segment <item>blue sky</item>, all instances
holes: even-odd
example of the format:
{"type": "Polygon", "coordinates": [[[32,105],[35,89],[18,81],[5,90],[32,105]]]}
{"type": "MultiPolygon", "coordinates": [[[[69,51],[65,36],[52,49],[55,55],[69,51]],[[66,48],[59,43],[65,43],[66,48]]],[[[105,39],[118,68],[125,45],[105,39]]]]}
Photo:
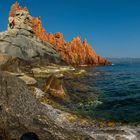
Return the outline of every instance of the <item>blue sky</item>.
{"type": "MultiPolygon", "coordinates": [[[[27,6],[32,16],[41,16],[44,28],[49,32],[62,32],[66,41],[71,40],[74,36],[78,36],[80,35],[83,40],[86,37],[88,41],[93,47],[97,53],[103,56],[108,57],[140,57],[140,0],[17,0],[23,6],[27,6]]],[[[15,2],[15,0],[2,0],[0,7],[0,31],[4,31],[7,27],[7,23],[8,13],[10,9],[11,4],[15,2]]]]}

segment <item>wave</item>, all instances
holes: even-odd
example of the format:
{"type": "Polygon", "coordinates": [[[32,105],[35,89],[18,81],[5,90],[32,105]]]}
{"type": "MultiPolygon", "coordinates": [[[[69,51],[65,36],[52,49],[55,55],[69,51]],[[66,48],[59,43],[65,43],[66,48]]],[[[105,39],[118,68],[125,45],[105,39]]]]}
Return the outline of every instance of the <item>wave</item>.
{"type": "Polygon", "coordinates": [[[124,127],[108,128],[100,130],[95,130],[94,134],[93,132],[92,134],[92,138],[93,136],[95,140],[102,140],[100,139],[107,140],[140,140],[140,138],[139,134],[140,128],[131,128],[130,126],[126,126],[124,127]]]}

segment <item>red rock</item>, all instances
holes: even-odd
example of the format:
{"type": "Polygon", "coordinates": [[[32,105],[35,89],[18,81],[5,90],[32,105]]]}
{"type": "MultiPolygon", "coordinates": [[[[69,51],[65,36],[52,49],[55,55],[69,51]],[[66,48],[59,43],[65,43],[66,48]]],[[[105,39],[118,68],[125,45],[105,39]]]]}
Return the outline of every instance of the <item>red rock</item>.
{"type": "Polygon", "coordinates": [[[11,6],[11,10],[9,14],[9,17],[14,17],[16,13],[16,11],[21,10],[29,11],[28,10],[26,7],[21,7],[18,2],[16,2],[11,6]]]}
{"type": "Polygon", "coordinates": [[[56,78],[54,75],[51,75],[47,80],[44,87],[44,92],[51,95],[53,97],[60,98],[61,99],[65,99],[66,98],[66,94],[61,80],[56,78]]]}
{"type": "MultiPolygon", "coordinates": [[[[56,50],[60,55],[63,60],[69,64],[74,65],[95,65],[102,64],[100,65],[111,64],[106,59],[102,57],[97,55],[95,51],[93,50],[91,44],[90,46],[86,39],[82,42],[80,37],[79,36],[74,38],[69,42],[66,42],[63,37],[63,34],[59,32],[55,33],[56,34],[49,33],[48,34],[42,26],[41,19],[40,17],[35,17],[37,18],[33,18],[31,22],[32,24],[32,28],[35,35],[36,36],[41,40],[44,42],[48,42],[51,43],[56,50]]],[[[23,10],[28,11],[28,10],[25,6],[24,8],[20,6],[19,5],[17,1],[16,3],[12,5],[11,10],[9,15],[10,17],[14,17],[17,10],[23,10]]]]}
{"type": "Polygon", "coordinates": [[[44,28],[43,29],[40,17],[36,17],[38,18],[33,18],[32,21],[32,28],[36,36],[41,39],[41,40],[45,42],[48,41],[48,35],[44,28]]]}

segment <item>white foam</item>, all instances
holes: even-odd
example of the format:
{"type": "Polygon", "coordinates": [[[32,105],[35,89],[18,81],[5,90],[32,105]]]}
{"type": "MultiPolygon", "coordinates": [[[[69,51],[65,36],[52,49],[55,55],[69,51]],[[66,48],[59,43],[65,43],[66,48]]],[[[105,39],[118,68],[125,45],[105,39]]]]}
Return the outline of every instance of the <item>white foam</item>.
{"type": "Polygon", "coordinates": [[[138,137],[138,132],[134,129],[130,128],[126,126],[124,127],[119,127],[115,129],[117,130],[121,130],[125,133],[118,133],[116,134],[104,132],[102,131],[97,133],[95,132],[90,135],[96,140],[99,140],[100,136],[101,138],[105,138],[107,140],[118,140],[118,139],[122,140],[126,139],[124,140],[139,140],[138,137]]]}

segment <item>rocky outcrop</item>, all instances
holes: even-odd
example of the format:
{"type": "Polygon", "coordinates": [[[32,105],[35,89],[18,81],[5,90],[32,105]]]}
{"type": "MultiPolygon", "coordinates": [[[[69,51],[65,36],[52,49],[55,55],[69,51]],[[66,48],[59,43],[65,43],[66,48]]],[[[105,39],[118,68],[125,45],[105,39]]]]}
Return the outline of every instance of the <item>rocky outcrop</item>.
{"type": "Polygon", "coordinates": [[[26,84],[31,86],[37,84],[37,81],[33,78],[26,75],[25,75],[18,77],[26,83],[26,84]]]}
{"type": "Polygon", "coordinates": [[[18,29],[15,29],[1,33],[0,34],[0,53],[5,54],[12,56],[21,58],[25,60],[30,60],[38,57],[41,58],[46,58],[46,61],[55,62],[61,61],[60,60],[58,53],[53,49],[52,45],[51,45],[48,43],[47,42],[44,44],[39,40],[37,38],[33,37],[33,35],[30,31],[25,28],[20,27],[22,28],[18,29]]]}
{"type": "Polygon", "coordinates": [[[29,90],[25,83],[21,80],[15,77],[10,75],[7,73],[2,73],[1,71],[0,76],[0,132],[5,132],[2,136],[4,140],[6,139],[5,136],[8,140],[15,139],[19,140],[20,136],[24,133],[29,131],[36,132],[39,136],[41,140],[65,140],[65,139],[69,140],[73,139],[74,140],[87,138],[90,136],[88,136],[77,131],[77,132],[73,133],[73,130],[68,130],[66,126],[62,123],[66,118],[68,114],[66,112],[66,114],[58,110],[53,108],[49,105],[45,104],[45,105],[41,104],[33,95],[32,91],[29,90]],[[62,119],[61,121],[61,117],[63,117],[62,119]]]}
{"type": "Polygon", "coordinates": [[[37,58],[42,59],[44,59],[49,62],[56,63],[61,62],[60,56],[59,55],[55,50],[52,45],[48,42],[43,42],[35,36],[33,30],[31,26],[32,24],[32,18],[29,13],[25,8],[21,8],[16,2],[16,4],[12,6],[12,10],[10,13],[8,28],[8,31],[2,32],[0,34],[0,53],[2,54],[6,54],[10,56],[21,58],[25,60],[29,60],[37,58]]]}
{"type": "Polygon", "coordinates": [[[62,85],[62,80],[58,79],[53,75],[51,75],[46,81],[45,85],[44,86],[44,92],[49,94],[53,97],[59,98],[64,100],[66,97],[66,95],[63,84],[62,85]]]}
{"type": "Polygon", "coordinates": [[[59,32],[55,33],[56,34],[48,33],[44,30],[46,29],[43,29],[40,18],[34,18],[33,21],[32,27],[35,34],[38,37],[43,41],[46,42],[50,42],[54,47],[57,52],[59,52],[60,55],[63,60],[69,64],[76,65],[97,65],[99,64],[104,65],[108,65],[112,63],[108,61],[108,60],[102,57],[97,55],[96,53],[89,44],[86,39],[82,42],[80,37],[79,36],[74,38],[69,42],[66,42],[63,37],[63,34],[59,32]]]}
{"type": "MultiPolygon", "coordinates": [[[[104,58],[97,55],[96,53],[89,44],[86,39],[82,42],[80,38],[81,37],[76,37],[71,40],[70,42],[66,42],[63,37],[63,34],[59,32],[55,33],[56,34],[49,33],[48,34],[42,26],[41,19],[40,17],[31,17],[27,8],[22,8],[16,1],[16,3],[12,5],[11,10],[9,16],[9,20],[8,29],[11,30],[18,28],[18,29],[25,28],[29,30],[27,31],[33,32],[35,36],[45,43],[46,48],[49,48],[50,46],[56,50],[59,54],[62,60],[63,60],[69,64],[76,65],[96,65],[100,64],[103,65],[110,64],[110,62],[104,58]]],[[[33,51],[32,51],[32,58],[41,53],[37,53],[33,51]]],[[[35,44],[31,44],[32,46],[35,44]]]]}
{"type": "Polygon", "coordinates": [[[11,6],[11,10],[9,14],[9,17],[14,17],[16,15],[16,11],[21,10],[27,11],[28,13],[28,9],[25,7],[21,7],[18,2],[14,2],[16,3],[11,6]]]}
{"type": "Polygon", "coordinates": [[[10,140],[12,139],[19,140],[21,135],[27,132],[34,132],[38,135],[41,140],[98,140],[108,140],[112,139],[117,140],[129,139],[131,137],[135,139],[139,139],[139,127],[137,127],[137,131],[133,132],[129,126],[125,127],[125,126],[120,128],[115,126],[116,124],[110,122],[108,123],[100,121],[100,122],[93,121],[86,119],[84,119],[79,116],[62,111],[54,108],[46,103],[41,101],[41,98],[47,94],[37,88],[33,90],[28,87],[25,82],[13,75],[4,72],[0,72],[0,140],[10,140]]]}
{"type": "Polygon", "coordinates": [[[14,72],[18,73],[21,72],[22,66],[25,67],[26,66],[26,62],[16,57],[7,55],[5,54],[0,54],[0,70],[5,71],[14,72]]]}
{"type": "Polygon", "coordinates": [[[46,78],[53,74],[55,74],[55,76],[60,77],[61,77],[61,74],[63,77],[63,73],[66,72],[71,72],[75,70],[76,69],[70,66],[66,66],[52,65],[53,66],[49,65],[51,66],[39,67],[39,66],[32,69],[32,72],[35,77],[46,78]]]}

